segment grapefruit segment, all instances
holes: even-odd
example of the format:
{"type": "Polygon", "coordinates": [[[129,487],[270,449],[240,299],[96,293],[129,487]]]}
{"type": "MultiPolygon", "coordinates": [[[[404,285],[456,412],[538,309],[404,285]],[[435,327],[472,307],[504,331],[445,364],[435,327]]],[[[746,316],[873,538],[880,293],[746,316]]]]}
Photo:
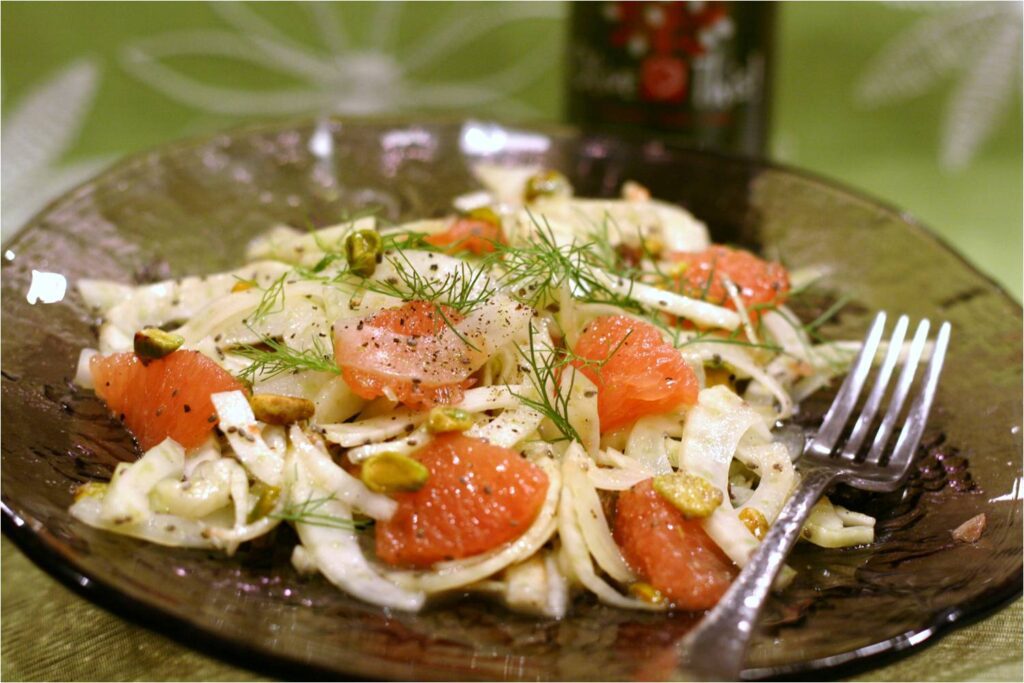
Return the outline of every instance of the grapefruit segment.
{"type": "Polygon", "coordinates": [[[732,309],[736,307],[724,285],[723,275],[737,286],[741,300],[750,313],[752,318],[756,318],[757,309],[775,306],[784,303],[790,288],[788,273],[781,264],[764,260],[745,250],[734,249],[721,245],[714,245],[702,252],[676,252],[668,255],[669,259],[685,266],[676,279],[679,292],[692,298],[700,299],[732,309]]]}
{"type": "Polygon", "coordinates": [[[412,456],[430,471],[425,485],[416,492],[393,494],[399,508],[390,519],[376,523],[376,553],[387,564],[425,567],[441,561],[464,558],[489,551],[519,537],[528,529],[543,505],[549,481],[542,469],[524,459],[515,451],[457,433],[449,433],[438,436],[412,456]]]}
{"type": "Polygon", "coordinates": [[[245,389],[241,383],[212,360],[196,351],[178,350],[162,358],[143,362],[136,354],[128,352],[93,357],[90,361],[90,369],[97,394],[134,435],[143,450],[147,450],[169,437],[187,449],[202,445],[217,424],[216,412],[210,398],[213,393],[245,389]]]}
{"type": "Polygon", "coordinates": [[[467,251],[475,255],[481,255],[491,253],[496,250],[496,244],[505,244],[504,238],[500,225],[492,221],[473,217],[464,217],[455,220],[446,231],[428,236],[424,240],[429,244],[439,247],[447,247],[446,252],[450,254],[467,251]]]}
{"type": "Polygon", "coordinates": [[[674,347],[663,340],[658,330],[652,325],[623,316],[608,316],[595,319],[585,327],[573,350],[575,356],[601,364],[589,364],[578,359],[573,364],[598,387],[598,411],[602,433],[630,424],[643,416],[664,413],[683,405],[696,403],[699,387],[696,375],[674,347]]]}
{"type": "Polygon", "coordinates": [[[426,409],[438,404],[451,404],[461,402],[465,390],[473,385],[473,380],[468,378],[452,382],[441,382],[418,376],[417,368],[435,366],[439,371],[447,371],[448,360],[432,357],[439,352],[434,341],[449,323],[453,325],[464,319],[457,311],[447,306],[439,306],[442,315],[434,304],[423,301],[411,301],[400,306],[379,311],[361,322],[358,329],[365,341],[354,346],[339,343],[336,332],[335,357],[345,380],[354,393],[367,400],[389,395],[409,407],[426,409]],[[390,332],[403,338],[392,338],[383,332],[390,332]]]}
{"type": "Polygon", "coordinates": [[[653,490],[652,482],[648,479],[621,493],[617,502],[613,534],[628,565],[642,578],[663,594],[675,607],[687,610],[704,610],[713,607],[729,587],[738,572],[736,568],[703,529],[700,520],[687,520],[682,513],[653,490]]]}

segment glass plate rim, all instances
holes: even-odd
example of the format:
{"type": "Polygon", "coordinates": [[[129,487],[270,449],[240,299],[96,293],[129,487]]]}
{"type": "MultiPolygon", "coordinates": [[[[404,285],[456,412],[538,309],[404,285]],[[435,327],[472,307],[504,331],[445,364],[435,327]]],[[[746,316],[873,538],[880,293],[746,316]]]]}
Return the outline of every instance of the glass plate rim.
{"type": "MultiPolygon", "coordinates": [[[[82,597],[130,621],[215,658],[255,671],[252,658],[259,660],[259,672],[279,672],[286,678],[294,678],[297,669],[314,678],[335,677],[341,672],[380,675],[379,662],[371,671],[350,660],[333,669],[268,651],[240,639],[234,639],[156,607],[133,600],[115,586],[80,569],[45,541],[42,522],[21,516],[10,507],[6,492],[0,501],[2,531],[34,564],[82,597]]],[[[421,126],[460,127],[468,123],[480,123],[564,138],[604,138],[635,146],[651,139],[625,134],[611,134],[554,123],[512,123],[493,119],[481,120],[447,116],[427,117],[382,117],[304,116],[245,123],[200,135],[179,139],[128,154],[46,204],[27,221],[0,249],[14,248],[44,217],[105,177],[123,173],[151,157],[169,155],[208,144],[220,138],[253,135],[333,123],[354,127],[421,126]]],[[[1024,594],[1024,578],[1019,573],[977,595],[970,603],[935,614],[927,625],[863,647],[822,658],[806,660],[792,664],[744,670],[743,679],[775,679],[827,672],[840,677],[875,668],[932,645],[950,631],[966,626],[992,614],[1024,594]]],[[[1021,319],[1022,305],[996,280],[979,270],[944,238],[909,213],[884,200],[819,173],[768,159],[691,148],[671,141],[657,141],[668,149],[687,154],[716,158],[731,163],[782,172],[894,215],[907,230],[935,243],[998,293],[1021,319]]]]}

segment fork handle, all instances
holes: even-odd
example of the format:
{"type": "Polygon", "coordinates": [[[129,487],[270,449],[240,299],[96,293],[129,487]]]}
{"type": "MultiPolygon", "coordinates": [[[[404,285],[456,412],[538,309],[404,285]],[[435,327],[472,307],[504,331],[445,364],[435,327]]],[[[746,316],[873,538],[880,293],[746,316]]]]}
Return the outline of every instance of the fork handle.
{"type": "Polygon", "coordinates": [[[813,506],[837,476],[832,468],[816,468],[804,472],[800,485],[781,511],[771,528],[740,574],[719,602],[683,640],[680,647],[682,673],[698,680],[715,681],[739,680],[748,647],[754,633],[757,620],[766,599],[813,506]]]}

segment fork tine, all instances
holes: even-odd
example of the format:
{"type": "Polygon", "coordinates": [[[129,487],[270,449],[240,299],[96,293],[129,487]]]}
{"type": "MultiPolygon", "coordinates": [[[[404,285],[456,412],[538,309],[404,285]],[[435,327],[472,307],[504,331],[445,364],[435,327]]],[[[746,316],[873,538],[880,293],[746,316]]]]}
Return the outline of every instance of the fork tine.
{"type": "Polygon", "coordinates": [[[890,400],[890,405],[875,436],[871,449],[864,462],[877,465],[893,431],[913,382],[927,338],[930,325],[928,319],[923,319],[918,326],[897,383],[890,400]]]}
{"type": "Polygon", "coordinates": [[[906,423],[899,436],[889,463],[892,468],[906,469],[912,460],[924,431],[934,396],[936,392],[951,332],[950,322],[944,322],[940,328],[924,378],[924,383],[920,392],[915,399],[911,407],[906,423]]]}
{"type": "Polygon", "coordinates": [[[830,408],[823,419],[822,425],[814,439],[809,446],[810,450],[822,456],[829,456],[849,416],[856,404],[857,400],[871,367],[885,326],[886,316],[885,312],[879,312],[875,319],[862,347],[830,408]]]}
{"type": "Polygon", "coordinates": [[[844,458],[853,459],[859,452],[869,428],[874,420],[890,380],[894,368],[902,351],[903,343],[909,323],[909,317],[903,314],[898,320],[889,343],[889,347],[870,394],[847,442],[844,446],[843,453],[844,458]]]}

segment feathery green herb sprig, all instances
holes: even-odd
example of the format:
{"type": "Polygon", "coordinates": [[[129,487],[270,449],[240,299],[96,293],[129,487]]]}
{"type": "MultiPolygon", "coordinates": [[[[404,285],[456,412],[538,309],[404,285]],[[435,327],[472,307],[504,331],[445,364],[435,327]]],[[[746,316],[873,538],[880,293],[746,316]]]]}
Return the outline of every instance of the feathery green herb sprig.
{"type": "Polygon", "coordinates": [[[551,422],[564,438],[570,441],[581,441],[581,437],[570,422],[568,415],[569,398],[575,379],[575,374],[570,381],[569,391],[563,393],[559,382],[562,365],[558,359],[558,350],[550,347],[538,348],[535,339],[534,327],[531,323],[529,330],[529,343],[526,350],[519,348],[519,354],[528,367],[527,375],[537,398],[521,394],[513,393],[522,403],[540,413],[551,422]]]}
{"type": "Polygon", "coordinates": [[[425,276],[419,273],[404,253],[400,252],[395,256],[386,257],[385,261],[391,265],[395,272],[393,277],[382,279],[365,279],[359,286],[366,290],[410,301],[425,301],[439,305],[444,305],[462,314],[468,313],[494,296],[497,291],[484,268],[476,268],[465,262],[460,263],[458,269],[441,277],[425,276]]]}
{"type": "Polygon", "coordinates": [[[561,380],[564,371],[569,365],[577,369],[584,367],[595,368],[599,374],[602,367],[613,357],[626,342],[632,334],[631,330],[615,345],[603,359],[592,359],[579,356],[567,348],[541,347],[536,346],[534,329],[532,324],[529,329],[529,343],[526,350],[519,348],[519,354],[527,366],[527,375],[537,398],[513,393],[523,404],[538,411],[548,419],[562,435],[564,439],[580,441],[580,435],[571,424],[568,411],[570,399],[576,380],[575,371],[571,371],[568,387],[563,391],[561,380]]]}
{"type": "Polygon", "coordinates": [[[644,311],[643,306],[626,294],[619,293],[608,286],[603,268],[608,264],[603,263],[596,241],[576,242],[566,245],[558,245],[553,230],[545,218],[542,225],[531,212],[530,217],[537,229],[535,243],[520,247],[499,245],[491,261],[504,271],[497,281],[509,290],[513,297],[536,308],[549,294],[566,285],[574,297],[584,303],[604,303],[638,313],[644,311]]]}
{"type": "Polygon", "coordinates": [[[425,232],[406,230],[394,230],[381,233],[382,241],[382,250],[386,253],[390,251],[412,250],[436,252],[444,251],[441,248],[426,241],[430,234],[425,232]]]}
{"type": "Polygon", "coordinates": [[[488,276],[486,267],[476,268],[465,262],[460,262],[458,269],[441,277],[424,276],[417,271],[404,252],[399,251],[396,256],[386,256],[384,260],[394,268],[395,276],[382,279],[364,279],[359,286],[366,290],[398,298],[404,301],[423,301],[432,304],[436,315],[468,347],[474,350],[480,350],[458,330],[456,323],[445,310],[445,306],[465,316],[497,294],[497,289],[488,276]]]}
{"type": "Polygon", "coordinates": [[[325,347],[318,337],[314,337],[313,348],[300,351],[270,337],[263,337],[260,342],[260,346],[247,345],[232,349],[234,353],[252,361],[252,363],[239,373],[238,377],[251,383],[258,378],[267,379],[288,372],[307,370],[339,374],[340,371],[332,355],[325,347]]]}
{"type": "Polygon", "coordinates": [[[285,294],[284,290],[285,284],[291,274],[290,271],[282,274],[273,281],[267,287],[262,288],[263,294],[252,314],[245,320],[246,324],[251,324],[263,319],[271,314],[283,311],[285,304],[285,294]]]}
{"type": "Polygon", "coordinates": [[[335,499],[333,495],[319,498],[309,498],[301,504],[295,504],[287,506],[279,512],[268,514],[270,518],[297,523],[353,531],[361,531],[369,528],[373,525],[372,521],[354,520],[318,512],[325,504],[335,499]]]}

